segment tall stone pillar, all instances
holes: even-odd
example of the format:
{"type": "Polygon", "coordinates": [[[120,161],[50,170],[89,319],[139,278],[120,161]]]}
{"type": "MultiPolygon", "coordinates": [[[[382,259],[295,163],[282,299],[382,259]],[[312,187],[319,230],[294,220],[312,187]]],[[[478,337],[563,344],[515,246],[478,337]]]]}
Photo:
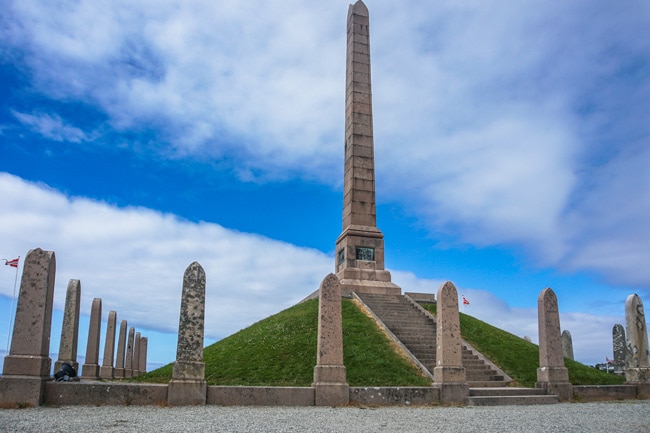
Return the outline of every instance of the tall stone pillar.
{"type": "Polygon", "coordinates": [[[127,333],[127,328],[128,324],[126,320],[122,320],[120,324],[120,329],[118,339],[118,343],[114,375],[115,378],[125,378],[125,356],[127,333]]]}
{"type": "Polygon", "coordinates": [[[643,304],[640,298],[637,294],[627,296],[625,307],[627,344],[627,353],[625,374],[627,382],[650,382],[650,359],[648,341],[648,336],[644,311],[643,304]]]}
{"type": "Polygon", "coordinates": [[[53,300],[56,266],[55,252],[38,249],[28,251],[24,264],[9,354],[4,359],[3,374],[0,378],[0,404],[9,405],[24,403],[37,406],[43,402],[45,382],[50,380],[51,359],[49,357],[53,300]]]}
{"type": "Polygon", "coordinates": [[[560,400],[566,401],[572,397],[572,387],[569,381],[567,369],[564,365],[558,301],[554,291],[550,288],[545,288],[538,297],[538,320],[539,342],[539,367],[537,371],[537,380],[536,387],[546,389],[548,393],[557,394],[560,400]]]}
{"type": "Polygon", "coordinates": [[[139,365],[138,369],[140,374],[143,374],[147,372],[147,359],[148,341],[148,337],[141,337],[140,343],[139,358],[139,365]]]}
{"type": "Polygon", "coordinates": [[[619,324],[614,324],[612,331],[613,355],[613,359],[615,371],[619,372],[624,371],[626,365],[627,347],[625,332],[623,325],[619,324]]]}
{"type": "Polygon", "coordinates": [[[319,291],[319,306],[317,352],[317,364],[314,369],[314,380],[313,385],[315,392],[315,406],[341,406],[349,403],[349,386],[346,381],[346,369],[343,360],[342,314],[341,289],[338,277],[333,274],[328,274],[322,282],[319,291]]]}
{"type": "Polygon", "coordinates": [[[132,376],[135,377],[140,376],[139,367],[140,345],[141,341],[141,332],[136,332],[134,339],[134,346],[132,366],[133,373],[132,376]]]}
{"type": "Polygon", "coordinates": [[[401,288],[391,282],[391,275],[384,267],[384,245],[383,234],[376,226],[376,215],[373,129],[369,29],[369,13],[365,4],[360,0],[349,6],[347,25],[346,88],[344,192],[342,231],[336,242],[336,254],[335,269],[340,281],[342,293],[347,296],[352,292],[366,293],[401,294],[401,288]]]}
{"type": "Polygon", "coordinates": [[[117,313],[114,311],[110,311],[108,316],[105,340],[103,361],[100,370],[100,377],[106,379],[112,379],[114,376],[114,367],[115,343],[116,327],[117,313]]]}
{"type": "Polygon", "coordinates": [[[101,334],[101,318],[102,302],[100,298],[94,298],[92,302],[89,329],[85,361],[82,367],[81,379],[95,379],[99,378],[99,350],[101,334]]]}
{"type": "Polygon", "coordinates": [[[70,364],[79,375],[79,365],[77,361],[78,338],[79,330],[80,303],[81,285],[79,280],[71,279],[68,284],[65,305],[59,349],[58,360],[56,361],[54,371],[56,372],[60,371],[63,364],[66,363],[70,364]]]}
{"type": "Polygon", "coordinates": [[[204,328],[205,312],[205,294],[206,278],[204,270],[198,262],[192,262],[184,272],[178,335],[177,353],[168,390],[168,405],[205,405],[207,397],[207,386],[205,380],[205,365],[203,361],[204,328]]]}
{"type": "Polygon", "coordinates": [[[125,362],[124,377],[129,378],[133,377],[133,358],[134,348],[135,328],[131,327],[128,332],[127,347],[126,351],[125,362]]]}
{"type": "Polygon", "coordinates": [[[452,282],[447,281],[440,286],[437,293],[437,312],[436,323],[437,327],[436,342],[436,365],[433,372],[435,386],[440,388],[440,395],[441,403],[448,404],[463,403],[469,395],[469,388],[466,377],[466,371],[462,364],[462,350],[457,289],[452,282]]]}
{"type": "Polygon", "coordinates": [[[564,330],[561,335],[562,343],[563,357],[574,361],[574,354],[572,341],[572,337],[570,331],[564,330]]]}

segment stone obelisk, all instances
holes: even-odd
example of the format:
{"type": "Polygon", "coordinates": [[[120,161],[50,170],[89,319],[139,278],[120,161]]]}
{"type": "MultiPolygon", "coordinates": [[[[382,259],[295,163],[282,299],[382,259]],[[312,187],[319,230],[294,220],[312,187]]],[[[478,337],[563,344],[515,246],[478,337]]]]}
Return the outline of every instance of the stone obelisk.
{"type": "Polygon", "coordinates": [[[366,5],[360,0],[349,6],[347,26],[346,87],[344,191],[343,217],[342,232],[336,242],[336,274],[340,281],[342,295],[346,296],[352,292],[390,294],[401,294],[401,288],[391,282],[391,274],[384,269],[384,247],[383,234],[376,226],[374,154],[369,32],[369,14],[366,5]]]}

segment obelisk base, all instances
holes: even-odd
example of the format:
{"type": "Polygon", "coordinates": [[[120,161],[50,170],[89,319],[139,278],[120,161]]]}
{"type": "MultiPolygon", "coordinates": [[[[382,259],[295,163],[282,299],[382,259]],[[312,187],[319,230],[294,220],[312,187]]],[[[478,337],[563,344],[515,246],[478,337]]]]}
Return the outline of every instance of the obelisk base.
{"type": "Polygon", "coordinates": [[[22,408],[27,406],[32,407],[36,407],[42,404],[44,399],[45,383],[52,379],[46,378],[30,376],[0,376],[0,405],[5,408],[15,407],[22,408]]]}
{"type": "Polygon", "coordinates": [[[315,406],[341,406],[349,404],[349,386],[346,382],[346,367],[342,365],[316,365],[314,371],[314,382],[312,386],[315,391],[315,406]]]}
{"type": "Polygon", "coordinates": [[[168,396],[167,403],[171,406],[185,406],[192,405],[197,406],[206,404],[207,396],[207,383],[203,380],[171,380],[168,386],[168,396]]]}
{"type": "Polygon", "coordinates": [[[650,367],[636,367],[630,368],[625,369],[626,382],[630,383],[643,382],[650,382],[650,367]]]}

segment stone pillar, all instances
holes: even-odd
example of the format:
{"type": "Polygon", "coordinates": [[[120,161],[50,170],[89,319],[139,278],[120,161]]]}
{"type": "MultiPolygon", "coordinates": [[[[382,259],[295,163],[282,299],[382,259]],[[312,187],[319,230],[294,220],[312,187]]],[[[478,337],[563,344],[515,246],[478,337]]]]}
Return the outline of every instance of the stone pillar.
{"type": "Polygon", "coordinates": [[[646,323],[643,304],[640,298],[636,293],[627,297],[625,307],[627,346],[627,353],[625,374],[627,382],[650,382],[650,359],[646,323]]]}
{"type": "Polygon", "coordinates": [[[346,368],[343,361],[342,315],[341,286],[337,276],[329,273],[322,282],[319,289],[319,306],[317,352],[317,364],[314,369],[314,381],[312,386],[315,390],[315,406],[341,406],[349,403],[349,386],[346,381],[346,368]]]}
{"type": "Polygon", "coordinates": [[[193,262],[186,270],[183,277],[183,281],[176,360],[173,367],[172,376],[168,390],[168,405],[205,405],[207,397],[207,386],[205,380],[205,365],[203,361],[204,328],[205,312],[205,292],[206,278],[204,270],[198,262],[193,262]]]}
{"type": "Polygon", "coordinates": [[[136,331],[134,339],[134,348],[133,355],[132,368],[133,372],[132,377],[136,377],[140,375],[139,368],[140,345],[141,339],[141,333],[136,331]]]}
{"type": "Polygon", "coordinates": [[[554,291],[550,288],[545,288],[538,297],[538,320],[539,342],[539,367],[537,371],[537,380],[536,387],[545,389],[552,394],[557,394],[560,400],[565,401],[572,397],[572,387],[569,382],[568,371],[564,364],[562,349],[562,342],[558,302],[554,291]]]}
{"type": "Polygon", "coordinates": [[[146,337],[141,337],[140,343],[139,358],[139,365],[138,369],[140,374],[143,374],[147,372],[147,368],[146,366],[147,362],[148,338],[146,337]]]}
{"type": "Polygon", "coordinates": [[[9,354],[4,359],[3,374],[0,378],[0,404],[9,406],[21,403],[37,406],[43,402],[45,382],[50,380],[51,359],[49,357],[54,287],[56,267],[55,253],[37,248],[28,252],[24,264],[9,354]]]}
{"type": "Polygon", "coordinates": [[[82,367],[81,379],[95,379],[99,378],[99,350],[101,334],[101,316],[102,302],[100,298],[94,298],[92,302],[89,329],[85,361],[82,367]]]}
{"type": "Polygon", "coordinates": [[[574,354],[571,334],[568,330],[564,330],[561,335],[562,345],[563,357],[574,361],[574,354]]]}
{"type": "Polygon", "coordinates": [[[440,286],[437,293],[437,307],[436,364],[433,373],[435,386],[440,388],[440,395],[441,403],[446,404],[463,403],[469,395],[469,388],[466,377],[466,371],[462,364],[462,351],[457,290],[453,283],[447,281],[440,286]]]}
{"type": "Polygon", "coordinates": [[[627,349],[626,344],[626,339],[624,327],[620,324],[615,324],[612,330],[613,349],[613,353],[614,371],[618,373],[624,372],[626,364],[627,349]]]}
{"type": "Polygon", "coordinates": [[[113,363],[115,351],[115,343],[116,327],[117,313],[114,311],[110,311],[108,316],[103,359],[99,374],[101,378],[110,379],[114,378],[114,363],[113,363]]]}
{"type": "Polygon", "coordinates": [[[65,305],[59,349],[58,360],[56,361],[54,371],[56,372],[60,371],[63,364],[66,363],[70,364],[79,375],[79,365],[77,361],[78,338],[79,326],[81,285],[79,280],[71,279],[68,284],[65,305]]]}
{"type": "Polygon", "coordinates": [[[120,324],[120,328],[118,341],[117,353],[114,374],[114,378],[125,378],[125,355],[127,332],[127,327],[128,325],[126,320],[122,320],[120,324]]]}
{"type": "Polygon", "coordinates": [[[124,376],[125,378],[129,378],[133,377],[133,356],[134,348],[135,328],[131,327],[129,330],[127,342],[127,347],[125,359],[125,363],[124,376]]]}

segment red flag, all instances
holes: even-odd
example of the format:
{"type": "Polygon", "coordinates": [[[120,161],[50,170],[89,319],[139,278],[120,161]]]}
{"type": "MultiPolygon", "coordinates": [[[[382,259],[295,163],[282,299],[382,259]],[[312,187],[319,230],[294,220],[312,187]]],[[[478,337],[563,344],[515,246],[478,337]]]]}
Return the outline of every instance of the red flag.
{"type": "Polygon", "coordinates": [[[462,294],[462,299],[463,305],[469,305],[470,303],[467,298],[463,295],[462,294]]]}
{"type": "Polygon", "coordinates": [[[17,259],[10,260],[4,259],[5,261],[5,265],[11,266],[12,267],[17,268],[19,263],[19,258],[15,258],[17,259]]]}
{"type": "Polygon", "coordinates": [[[614,364],[614,361],[609,359],[610,358],[606,357],[606,363],[609,364],[614,364]]]}

